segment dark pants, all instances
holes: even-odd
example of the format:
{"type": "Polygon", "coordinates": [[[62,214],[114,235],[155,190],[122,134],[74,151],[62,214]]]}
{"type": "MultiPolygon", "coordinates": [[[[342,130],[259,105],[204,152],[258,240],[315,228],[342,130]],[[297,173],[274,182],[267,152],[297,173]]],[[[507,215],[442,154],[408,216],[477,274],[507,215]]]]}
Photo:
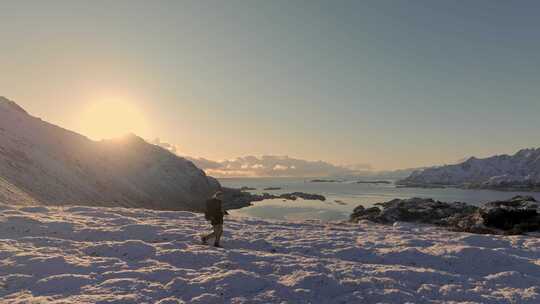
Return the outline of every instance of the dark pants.
{"type": "Polygon", "coordinates": [[[203,236],[203,241],[207,241],[209,239],[214,238],[215,240],[215,244],[219,244],[220,243],[220,239],[223,233],[223,225],[222,223],[220,224],[214,224],[212,225],[213,229],[213,232],[207,235],[203,236]]]}

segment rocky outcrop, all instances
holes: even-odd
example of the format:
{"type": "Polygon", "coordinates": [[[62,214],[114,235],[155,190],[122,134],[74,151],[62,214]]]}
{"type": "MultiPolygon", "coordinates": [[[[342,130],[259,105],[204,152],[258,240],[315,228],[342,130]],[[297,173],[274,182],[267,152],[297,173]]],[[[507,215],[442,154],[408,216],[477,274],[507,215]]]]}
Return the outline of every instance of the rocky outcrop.
{"type": "Polygon", "coordinates": [[[355,183],[360,184],[391,184],[392,182],[384,180],[375,180],[371,181],[367,180],[369,181],[358,181],[355,183]]]}
{"type": "Polygon", "coordinates": [[[398,185],[412,187],[450,187],[473,188],[481,188],[503,190],[521,190],[540,191],[540,148],[536,149],[523,149],[513,155],[500,155],[482,159],[472,157],[460,164],[429,168],[413,172],[410,176],[397,182],[398,185]]]}
{"type": "Polygon", "coordinates": [[[224,205],[225,209],[236,209],[248,206],[255,202],[272,199],[281,199],[294,201],[298,199],[327,201],[325,196],[317,194],[312,194],[300,192],[286,193],[278,195],[268,193],[258,194],[254,194],[244,191],[241,189],[227,188],[223,188],[224,198],[223,197],[224,205]]]}
{"type": "Polygon", "coordinates": [[[309,183],[338,183],[343,182],[342,180],[330,179],[314,179],[309,181],[311,182],[309,183]]]}
{"type": "Polygon", "coordinates": [[[277,198],[285,199],[290,200],[295,200],[299,198],[306,200],[314,200],[325,201],[326,199],[327,198],[322,195],[316,194],[312,194],[300,192],[294,192],[292,193],[288,193],[279,195],[277,198]]]}
{"type": "Polygon", "coordinates": [[[412,222],[437,225],[447,227],[454,230],[476,233],[511,234],[517,234],[540,230],[540,221],[539,204],[534,198],[526,196],[517,196],[509,200],[486,203],[482,207],[478,207],[459,202],[451,203],[442,202],[424,198],[396,199],[382,203],[378,203],[375,207],[367,208],[360,206],[356,207],[350,217],[352,222],[357,222],[361,220],[367,220],[379,223],[390,224],[397,222],[412,222]]]}
{"type": "Polygon", "coordinates": [[[439,224],[443,222],[448,218],[457,214],[472,213],[479,208],[462,203],[448,203],[432,200],[434,199],[414,198],[410,199],[395,199],[387,202],[375,204],[383,208],[375,207],[364,209],[361,205],[354,209],[351,219],[355,220],[366,219],[380,223],[393,223],[397,221],[416,222],[434,224],[439,224]]]}
{"type": "Polygon", "coordinates": [[[251,194],[252,193],[247,192],[242,189],[229,188],[223,187],[222,190],[223,193],[222,198],[224,206],[223,207],[228,210],[233,209],[237,209],[249,206],[254,202],[262,200],[259,196],[251,194]]]}
{"type": "Polygon", "coordinates": [[[244,186],[239,189],[242,191],[253,191],[257,190],[256,188],[244,186]]]}
{"type": "Polygon", "coordinates": [[[527,196],[517,196],[510,200],[506,201],[496,201],[485,204],[482,214],[482,217],[486,226],[517,233],[540,230],[540,205],[533,197],[527,196]]]}
{"type": "Polygon", "coordinates": [[[283,189],[280,187],[269,187],[262,189],[266,191],[272,191],[279,190],[283,189]]]}

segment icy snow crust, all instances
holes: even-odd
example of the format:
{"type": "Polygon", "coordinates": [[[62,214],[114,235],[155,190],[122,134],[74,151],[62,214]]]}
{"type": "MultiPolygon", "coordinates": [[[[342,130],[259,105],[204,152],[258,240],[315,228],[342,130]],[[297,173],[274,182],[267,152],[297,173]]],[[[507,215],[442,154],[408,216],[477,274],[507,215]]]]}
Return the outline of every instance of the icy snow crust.
{"type": "Polygon", "coordinates": [[[244,218],[228,218],[225,225],[224,249],[199,245],[199,234],[208,228],[202,216],[194,213],[135,209],[92,207],[17,207],[0,205],[0,303],[299,303],[476,303],[540,303],[540,239],[530,236],[491,236],[449,232],[435,227],[396,223],[393,227],[369,223],[274,222],[244,218]]]}

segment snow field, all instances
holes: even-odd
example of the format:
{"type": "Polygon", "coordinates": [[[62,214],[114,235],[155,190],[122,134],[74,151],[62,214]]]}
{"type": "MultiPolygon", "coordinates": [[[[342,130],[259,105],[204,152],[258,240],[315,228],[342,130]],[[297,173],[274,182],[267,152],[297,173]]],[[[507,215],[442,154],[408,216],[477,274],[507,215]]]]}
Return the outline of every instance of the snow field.
{"type": "Polygon", "coordinates": [[[200,245],[199,234],[210,230],[202,215],[186,212],[172,212],[135,209],[86,207],[14,207],[0,204],[0,303],[359,303],[540,303],[540,239],[533,236],[495,236],[450,232],[434,227],[402,223],[386,226],[369,223],[276,222],[244,218],[226,218],[223,249],[200,245]]]}

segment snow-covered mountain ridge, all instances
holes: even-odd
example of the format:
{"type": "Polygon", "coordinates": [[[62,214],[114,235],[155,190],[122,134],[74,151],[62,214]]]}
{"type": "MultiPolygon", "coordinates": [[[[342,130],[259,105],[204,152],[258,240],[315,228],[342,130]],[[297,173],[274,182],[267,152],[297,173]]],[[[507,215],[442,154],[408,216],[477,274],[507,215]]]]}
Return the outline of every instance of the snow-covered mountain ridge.
{"type": "Polygon", "coordinates": [[[81,135],[46,122],[30,115],[13,101],[0,97],[0,201],[7,203],[45,204],[50,205],[79,204],[134,207],[176,210],[197,210],[208,197],[220,187],[218,181],[208,176],[191,162],[179,157],[160,147],[149,144],[135,135],[130,135],[117,139],[95,142],[81,135]]]}
{"type": "Polygon", "coordinates": [[[410,176],[397,183],[408,186],[451,186],[477,188],[510,189],[540,190],[540,148],[519,150],[515,155],[499,155],[482,159],[472,157],[461,163],[453,165],[429,168],[413,172],[410,176]]]}

